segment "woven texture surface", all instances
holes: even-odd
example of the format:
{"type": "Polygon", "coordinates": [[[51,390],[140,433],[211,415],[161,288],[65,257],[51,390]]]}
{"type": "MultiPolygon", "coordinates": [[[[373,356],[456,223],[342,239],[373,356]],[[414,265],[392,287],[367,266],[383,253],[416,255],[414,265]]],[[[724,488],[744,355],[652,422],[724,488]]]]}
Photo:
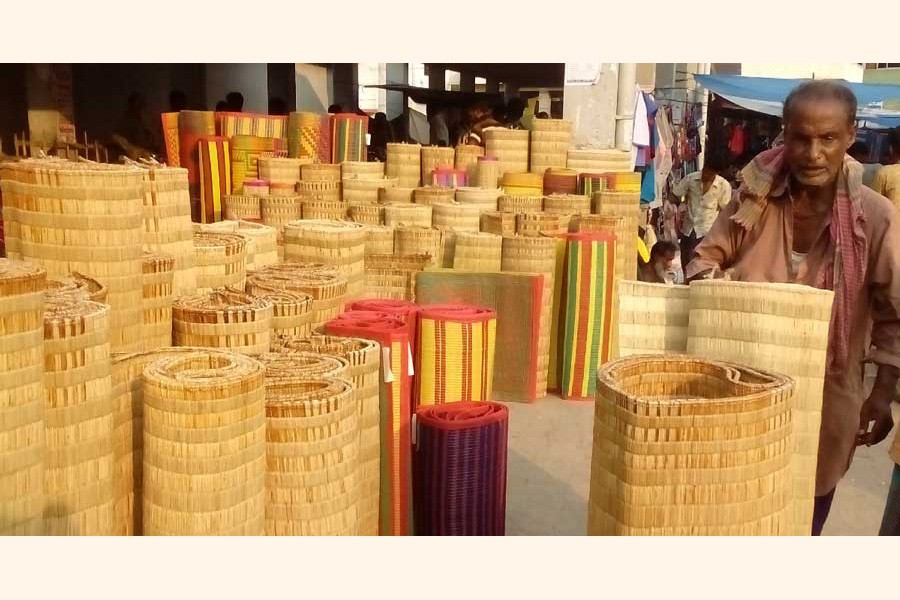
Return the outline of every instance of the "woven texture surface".
{"type": "Polygon", "coordinates": [[[223,214],[223,198],[232,192],[230,143],[226,137],[202,137],[199,142],[199,161],[201,173],[200,190],[201,209],[200,214],[202,223],[210,223],[222,220],[223,214]]]}
{"type": "Polygon", "coordinates": [[[687,352],[689,305],[689,286],[678,286],[630,281],[618,281],[618,356],[623,357],[638,354],[654,354],[683,353],[687,352]]]}

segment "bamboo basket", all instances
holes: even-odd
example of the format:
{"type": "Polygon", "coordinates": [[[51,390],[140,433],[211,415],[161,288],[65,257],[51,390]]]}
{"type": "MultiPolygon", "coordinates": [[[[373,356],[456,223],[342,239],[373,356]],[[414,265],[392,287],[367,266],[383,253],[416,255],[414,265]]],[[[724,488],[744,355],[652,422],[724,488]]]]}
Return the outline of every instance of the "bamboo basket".
{"type": "Polygon", "coordinates": [[[443,203],[453,203],[455,196],[455,190],[452,188],[427,186],[416,188],[414,192],[414,198],[415,204],[432,206],[443,203]]]}
{"type": "Polygon", "coordinates": [[[543,285],[538,340],[538,348],[536,398],[542,398],[547,394],[550,359],[550,348],[553,311],[553,293],[556,276],[556,241],[548,237],[506,237],[502,238],[501,270],[507,272],[539,273],[543,275],[543,285]]]}
{"type": "Polygon", "coordinates": [[[272,304],[273,311],[270,344],[270,349],[275,349],[286,341],[303,338],[310,334],[314,315],[312,308],[313,298],[305,293],[285,289],[269,288],[258,286],[252,286],[252,296],[266,300],[272,304]]]}
{"type": "Polygon", "coordinates": [[[485,233],[490,233],[503,236],[510,236],[515,235],[516,227],[516,215],[512,213],[506,213],[494,211],[490,211],[481,214],[480,221],[480,230],[485,233]]]}
{"type": "Polygon", "coordinates": [[[501,195],[498,200],[498,208],[500,212],[516,214],[540,213],[543,209],[543,197],[538,195],[501,195]]]}
{"type": "Polygon", "coordinates": [[[350,202],[348,205],[348,213],[349,217],[353,222],[368,225],[374,225],[379,226],[384,224],[384,206],[376,204],[350,202]]]}
{"type": "Polygon", "coordinates": [[[523,173],[528,171],[529,149],[529,132],[525,130],[515,130],[497,127],[489,127],[484,130],[485,154],[496,158],[499,165],[500,177],[507,173],[523,173]]]}
{"type": "Polygon", "coordinates": [[[530,173],[506,172],[501,179],[501,183],[504,195],[513,196],[529,196],[527,195],[539,196],[543,196],[543,176],[538,174],[530,173]]]}
{"type": "Polygon", "coordinates": [[[454,253],[453,268],[457,270],[463,270],[483,272],[495,272],[501,270],[501,248],[502,236],[485,233],[473,233],[465,232],[456,234],[456,239],[454,253]]]}
{"type": "Polygon", "coordinates": [[[448,147],[425,146],[421,148],[421,181],[426,182],[432,181],[432,175],[434,170],[442,167],[454,168],[455,156],[455,152],[454,148],[448,147]]]}
{"type": "Polygon", "coordinates": [[[302,218],[305,220],[344,220],[347,216],[347,205],[339,201],[330,201],[309,200],[302,202],[302,218]]]}
{"type": "Polygon", "coordinates": [[[204,350],[187,355],[162,358],[148,365],[144,372],[144,452],[143,523],[145,535],[262,535],[265,530],[266,423],[265,414],[264,367],[259,361],[231,352],[204,350]]]}
{"type": "Polygon", "coordinates": [[[262,221],[264,225],[272,227],[276,230],[279,258],[283,256],[283,229],[285,224],[291,221],[300,219],[302,215],[302,205],[298,197],[269,197],[261,200],[261,205],[262,221]]]}
{"type": "Polygon", "coordinates": [[[520,236],[541,236],[548,233],[556,233],[564,230],[559,215],[543,213],[521,214],[516,215],[516,233],[520,236]]]}
{"type": "Polygon", "coordinates": [[[385,164],[381,162],[351,161],[345,161],[341,163],[341,174],[343,179],[368,180],[382,180],[385,176],[385,164]]]}
{"type": "Polygon", "coordinates": [[[394,248],[394,227],[367,225],[366,230],[365,255],[368,256],[372,254],[393,254],[394,248]]]}
{"type": "Polygon", "coordinates": [[[790,530],[790,487],[791,401],[793,382],[784,376],[754,371],[738,365],[677,355],[655,356],[639,355],[611,362],[599,369],[595,410],[588,524],[588,535],[785,535],[790,530]]]}
{"type": "Polygon", "coordinates": [[[246,240],[241,235],[226,233],[196,232],[194,236],[194,242],[195,262],[197,270],[197,287],[198,293],[204,293],[213,289],[229,286],[240,288],[244,286],[246,271],[246,240]]]}
{"type": "Polygon", "coordinates": [[[544,174],[543,182],[544,192],[546,195],[555,194],[573,194],[578,193],[578,172],[573,169],[569,169],[549,168],[544,174]]]}
{"type": "Polygon", "coordinates": [[[258,196],[232,195],[227,195],[223,197],[223,212],[224,218],[228,220],[255,219],[262,219],[261,200],[258,196]]]}
{"type": "Polygon", "coordinates": [[[400,226],[395,229],[395,253],[399,255],[421,255],[426,254],[430,256],[432,264],[441,264],[443,255],[443,245],[442,232],[437,229],[421,227],[414,227],[400,226]]]}
{"type": "Polygon", "coordinates": [[[535,119],[532,123],[530,145],[530,169],[532,173],[544,174],[548,168],[566,168],[567,154],[572,138],[572,122],[562,119],[535,119]]]}
{"type": "Polygon", "coordinates": [[[232,186],[236,190],[241,190],[242,194],[246,196],[253,197],[264,198],[272,195],[271,193],[269,182],[259,179],[245,179],[240,187],[236,186],[232,186]]]}
{"type": "Polygon", "coordinates": [[[620,280],[635,280],[637,276],[637,232],[641,220],[640,193],[603,191],[594,194],[594,212],[599,215],[613,217],[623,217],[625,221],[620,232],[617,232],[617,251],[621,248],[624,259],[622,276],[620,280]]]}
{"type": "Polygon", "coordinates": [[[432,226],[446,231],[461,232],[479,232],[480,228],[480,211],[478,207],[469,205],[465,205],[455,203],[437,204],[433,206],[432,226]]]}
{"type": "Polygon", "coordinates": [[[604,150],[586,149],[568,149],[566,167],[580,173],[585,172],[595,172],[599,173],[614,172],[629,172],[634,170],[630,151],[621,151],[613,149],[604,150]]]}
{"type": "Polygon", "coordinates": [[[196,288],[196,274],[194,270],[190,196],[187,169],[159,167],[153,166],[144,171],[144,223],[143,251],[162,253],[175,257],[174,290],[176,294],[192,294],[196,288]]]}
{"type": "Polygon", "coordinates": [[[111,535],[115,532],[114,511],[114,418],[111,388],[110,343],[110,310],[108,306],[90,301],[64,299],[48,302],[44,316],[44,383],[45,393],[44,418],[46,442],[46,453],[44,473],[44,518],[47,535],[111,535]]]}
{"type": "Polygon", "coordinates": [[[342,181],[342,200],[345,202],[353,202],[361,204],[377,204],[379,200],[379,193],[381,189],[396,187],[398,182],[396,178],[345,178],[342,181]]]}
{"type": "Polygon", "coordinates": [[[294,187],[301,178],[301,168],[303,164],[312,164],[312,159],[308,158],[263,157],[259,159],[258,164],[259,175],[260,179],[266,180],[273,184],[286,184],[294,187]]]}
{"type": "Polygon", "coordinates": [[[272,289],[283,289],[305,293],[312,297],[312,309],[313,315],[312,326],[313,330],[342,312],[347,292],[347,278],[336,269],[327,267],[321,264],[289,263],[281,263],[253,273],[248,279],[247,289],[252,295],[259,288],[272,289]]]}
{"type": "Polygon", "coordinates": [[[592,215],[581,215],[574,218],[570,224],[570,230],[576,232],[600,232],[613,234],[616,238],[615,274],[618,281],[625,281],[626,257],[626,249],[622,243],[633,233],[627,220],[620,216],[604,216],[590,214],[592,215]]]}
{"type": "Polygon", "coordinates": [[[460,204],[475,206],[481,211],[496,211],[498,208],[498,199],[503,191],[499,189],[489,190],[473,187],[461,187],[456,189],[455,200],[460,204]]]}
{"type": "Polygon", "coordinates": [[[0,258],[0,373],[0,483],[0,535],[43,535],[45,444],[44,405],[44,354],[43,343],[45,270],[36,265],[0,258]]]}
{"type": "Polygon", "coordinates": [[[475,181],[477,187],[485,189],[495,189],[499,188],[501,175],[500,164],[497,159],[491,156],[482,156],[477,159],[476,177],[475,181]]]}
{"type": "Polygon", "coordinates": [[[177,298],[173,305],[173,341],[175,346],[192,346],[222,349],[248,355],[256,355],[269,351],[273,326],[273,305],[269,300],[247,294],[232,288],[224,288],[207,293],[177,298]]]}
{"type": "Polygon", "coordinates": [[[377,342],[365,339],[315,335],[301,341],[289,342],[283,347],[282,352],[309,352],[343,358],[349,363],[346,377],[351,381],[357,400],[360,433],[359,446],[361,485],[359,505],[359,535],[372,536],[378,535],[378,526],[380,499],[380,402],[379,397],[381,348],[377,342]]]}
{"type": "Polygon", "coordinates": [[[422,147],[418,144],[390,143],[386,145],[386,153],[385,176],[398,178],[399,186],[405,188],[415,188],[421,184],[421,151],[422,147]]]}
{"type": "Polygon", "coordinates": [[[268,465],[266,476],[266,535],[358,535],[361,468],[359,452],[360,428],[356,398],[350,383],[341,379],[318,377],[306,381],[274,382],[266,388],[266,430],[268,465]]]}
{"type": "Polygon", "coordinates": [[[666,354],[687,352],[688,328],[690,297],[688,286],[678,286],[630,281],[620,281],[618,285],[618,357],[624,357],[637,354],[666,354]]]}
{"type": "Polygon", "coordinates": [[[793,480],[793,535],[808,535],[811,530],[824,379],[833,292],[797,285],[718,281],[697,281],[690,285],[690,311],[687,348],[690,354],[713,359],[738,360],[754,368],[782,372],[797,382],[792,404],[793,440],[794,444],[791,467],[793,480]]]}
{"type": "Polygon", "coordinates": [[[143,277],[143,350],[147,351],[162,347],[172,346],[172,314],[174,270],[175,262],[173,257],[157,254],[145,253],[142,263],[143,277]]]}
{"type": "Polygon", "coordinates": [[[248,247],[252,245],[253,249],[253,256],[247,258],[246,269],[251,270],[259,269],[279,261],[277,230],[273,227],[241,219],[237,224],[236,233],[248,240],[248,247]]]}
{"type": "Polygon", "coordinates": [[[109,288],[107,302],[110,306],[110,340],[114,349],[139,349],[141,342],[141,252],[144,229],[144,169],[112,165],[30,159],[14,163],[4,163],[0,170],[5,225],[15,242],[11,256],[37,264],[45,268],[50,277],[64,276],[74,271],[94,277],[109,288]]]}
{"type": "Polygon", "coordinates": [[[310,352],[283,352],[280,345],[279,350],[260,355],[256,358],[264,365],[266,372],[266,380],[265,384],[267,388],[277,383],[292,382],[303,382],[313,378],[324,377],[347,377],[349,363],[346,359],[335,356],[325,356],[321,354],[310,352]]]}
{"type": "Polygon", "coordinates": [[[366,231],[364,226],[356,223],[324,220],[300,220],[285,225],[285,257],[287,261],[318,263],[333,267],[347,278],[346,299],[353,299],[362,296],[364,285],[364,266],[366,231]]]}
{"type": "Polygon", "coordinates": [[[393,227],[404,226],[431,227],[433,220],[433,207],[428,205],[408,204],[389,204],[384,207],[384,221],[385,225],[393,227]]]}
{"type": "Polygon", "coordinates": [[[314,163],[315,164],[305,164],[301,166],[301,182],[326,182],[339,183],[341,180],[341,164],[314,163]]]}
{"type": "Polygon", "coordinates": [[[459,170],[465,170],[469,181],[474,182],[477,176],[478,158],[484,156],[484,148],[477,145],[458,145],[455,150],[455,162],[454,167],[459,170]]]}
{"type": "Polygon", "coordinates": [[[44,294],[46,299],[65,298],[88,300],[105,304],[107,299],[108,289],[96,280],[76,272],[66,277],[55,279],[47,279],[44,294]]]}
{"type": "Polygon", "coordinates": [[[422,271],[435,260],[431,254],[402,255],[398,254],[386,254],[382,255],[366,255],[366,296],[371,298],[414,301],[415,297],[415,274],[422,271]]]}
{"type": "Polygon", "coordinates": [[[380,188],[378,191],[378,202],[385,205],[390,204],[413,203],[414,199],[415,188],[401,187],[391,187],[387,188],[380,188]]]}
{"type": "Polygon", "coordinates": [[[340,180],[334,181],[304,181],[297,183],[297,190],[301,201],[305,203],[313,201],[328,202],[340,202],[342,197],[340,180]]]}

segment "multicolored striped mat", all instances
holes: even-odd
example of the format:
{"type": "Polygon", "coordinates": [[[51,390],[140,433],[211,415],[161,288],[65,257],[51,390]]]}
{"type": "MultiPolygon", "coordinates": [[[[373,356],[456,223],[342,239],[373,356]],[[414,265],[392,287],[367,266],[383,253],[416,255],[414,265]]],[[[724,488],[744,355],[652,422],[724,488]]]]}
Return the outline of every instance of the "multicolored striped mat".
{"type": "Polygon", "coordinates": [[[251,113],[216,112],[215,117],[218,134],[230,138],[237,135],[246,135],[267,138],[286,138],[288,116],[282,116],[251,113]]]}
{"type": "Polygon", "coordinates": [[[221,136],[210,136],[201,138],[198,144],[199,148],[199,161],[201,170],[200,201],[200,223],[210,223],[222,220],[222,200],[224,196],[231,194],[232,182],[230,148],[229,140],[221,136]]]}
{"type": "Polygon", "coordinates": [[[288,155],[293,158],[311,158],[319,163],[331,163],[331,123],[332,115],[306,112],[294,112],[289,114],[287,135],[288,145],[288,155]]]}
{"type": "Polygon", "coordinates": [[[178,119],[180,166],[187,169],[191,195],[192,198],[199,198],[200,190],[200,171],[198,146],[200,137],[215,136],[215,113],[211,111],[180,111],[178,119]]]}
{"type": "Polygon", "coordinates": [[[276,155],[276,138],[267,138],[248,135],[236,135],[231,138],[232,160],[232,170],[233,188],[242,190],[245,179],[258,179],[258,158],[276,155]]]}
{"type": "Polygon", "coordinates": [[[331,131],[331,140],[332,156],[331,163],[338,164],[347,161],[367,161],[367,153],[366,135],[368,130],[368,117],[354,114],[340,113],[333,115],[331,131]]]}
{"type": "Polygon", "coordinates": [[[166,162],[169,167],[178,167],[181,165],[179,151],[179,112],[161,113],[162,128],[166,152],[166,162]]]}

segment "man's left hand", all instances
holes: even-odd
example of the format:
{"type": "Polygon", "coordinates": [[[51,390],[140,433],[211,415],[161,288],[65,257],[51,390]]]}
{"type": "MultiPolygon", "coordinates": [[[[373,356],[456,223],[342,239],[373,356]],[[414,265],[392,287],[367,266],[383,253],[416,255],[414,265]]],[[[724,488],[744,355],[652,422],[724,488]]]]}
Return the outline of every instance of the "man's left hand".
{"type": "Polygon", "coordinates": [[[863,405],[860,414],[860,424],[856,442],[857,446],[865,445],[870,446],[878,444],[887,437],[894,425],[891,409],[891,404],[895,395],[893,390],[882,389],[876,386],[863,405]]]}

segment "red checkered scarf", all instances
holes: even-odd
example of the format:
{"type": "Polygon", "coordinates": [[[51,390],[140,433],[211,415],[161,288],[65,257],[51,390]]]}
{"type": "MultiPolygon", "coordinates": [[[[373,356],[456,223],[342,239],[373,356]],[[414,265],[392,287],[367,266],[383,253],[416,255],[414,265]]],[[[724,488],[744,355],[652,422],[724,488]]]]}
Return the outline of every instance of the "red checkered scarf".
{"type": "MultiPolygon", "coordinates": [[[[860,293],[865,278],[868,243],[863,227],[865,221],[860,204],[863,167],[849,156],[845,156],[842,170],[839,176],[830,229],[830,235],[834,250],[831,261],[814,282],[815,287],[835,291],[835,297],[830,326],[829,341],[828,372],[835,372],[845,368],[848,361],[850,332],[860,293]]],[[[766,206],[771,191],[784,188],[788,174],[784,159],[784,146],[762,152],[741,171],[743,183],[738,193],[742,205],[731,219],[749,231],[757,224],[766,206]]]]}

